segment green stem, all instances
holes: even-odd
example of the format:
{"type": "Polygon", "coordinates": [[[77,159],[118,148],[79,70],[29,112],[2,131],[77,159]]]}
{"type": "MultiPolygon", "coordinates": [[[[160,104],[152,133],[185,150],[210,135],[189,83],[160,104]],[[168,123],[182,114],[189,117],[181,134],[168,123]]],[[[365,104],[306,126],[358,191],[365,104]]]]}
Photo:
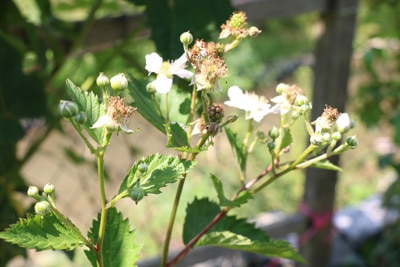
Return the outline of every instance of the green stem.
{"type": "MultiPolygon", "coordinates": [[[[161,266],[166,266],[168,259],[169,247],[172,235],[173,228],[180,200],[185,182],[187,175],[186,177],[186,173],[184,176],[179,182],[172,209],[170,216],[163,248],[162,258],[161,262],[161,266]]],[[[197,147],[202,147],[205,143],[208,138],[209,138],[209,134],[205,134],[198,142],[196,146],[197,147]]],[[[192,153],[190,156],[189,160],[194,160],[198,154],[199,153],[192,153]]]]}
{"type": "Polygon", "coordinates": [[[129,194],[128,190],[124,190],[124,191],[116,196],[110,201],[108,205],[109,207],[113,207],[119,200],[128,196],[129,194]]]}
{"type": "Polygon", "coordinates": [[[105,135],[101,149],[97,155],[98,171],[98,175],[99,185],[101,200],[101,214],[100,223],[96,247],[97,267],[104,267],[103,260],[103,255],[102,250],[105,232],[106,227],[106,223],[108,210],[106,206],[107,202],[106,198],[104,178],[104,154],[113,133],[109,133],[106,129],[105,135]]]}
{"type": "Polygon", "coordinates": [[[316,145],[310,144],[303,152],[289,167],[289,168],[294,167],[297,165],[307,157],[307,155],[308,155],[318,147],[314,146],[316,145]]]}
{"type": "Polygon", "coordinates": [[[165,111],[166,115],[166,120],[168,123],[169,119],[169,101],[168,97],[169,95],[167,92],[165,95],[165,105],[166,113],[165,111]]]}
{"type": "Polygon", "coordinates": [[[82,139],[92,154],[94,154],[96,153],[96,149],[94,147],[87,138],[82,132],[81,129],[82,129],[76,122],[76,121],[71,118],[69,120],[73,126],[76,130],[79,135],[82,139]]]}

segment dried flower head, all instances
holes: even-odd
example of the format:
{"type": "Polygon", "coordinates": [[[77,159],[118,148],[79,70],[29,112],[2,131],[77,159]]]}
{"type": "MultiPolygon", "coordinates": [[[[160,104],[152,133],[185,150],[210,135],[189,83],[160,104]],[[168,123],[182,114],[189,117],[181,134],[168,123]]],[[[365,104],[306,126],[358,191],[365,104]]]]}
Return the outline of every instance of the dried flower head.
{"type": "Polygon", "coordinates": [[[340,113],[337,109],[327,105],[326,106],[321,116],[316,119],[313,123],[315,124],[315,132],[318,133],[326,132],[330,132],[332,128],[335,124],[338,117],[339,117],[340,113]]]}
{"type": "Polygon", "coordinates": [[[125,133],[133,133],[132,129],[127,128],[126,124],[128,123],[129,118],[136,109],[128,105],[127,107],[124,103],[124,99],[118,96],[109,98],[107,113],[99,118],[91,128],[96,128],[105,127],[111,131],[118,131],[116,132],[122,131],[125,133]]]}
{"type": "Polygon", "coordinates": [[[211,90],[215,89],[220,90],[219,85],[219,80],[227,75],[227,68],[224,60],[222,57],[222,53],[221,46],[212,42],[207,43],[201,40],[196,42],[196,43],[192,48],[190,52],[192,65],[196,72],[193,77],[192,84],[196,84],[198,90],[211,90]]]}

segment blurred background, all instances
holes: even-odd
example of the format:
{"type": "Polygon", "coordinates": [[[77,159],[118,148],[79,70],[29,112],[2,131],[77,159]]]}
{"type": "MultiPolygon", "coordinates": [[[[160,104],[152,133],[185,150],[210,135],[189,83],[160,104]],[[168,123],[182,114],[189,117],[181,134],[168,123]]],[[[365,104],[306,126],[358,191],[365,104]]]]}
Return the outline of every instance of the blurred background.
{"type": "MultiPolygon", "coordinates": [[[[65,81],[67,77],[84,90],[96,90],[95,80],[100,71],[111,77],[120,72],[131,74],[138,81],[146,81],[145,54],[157,51],[165,59],[177,59],[183,51],[178,36],[189,29],[196,40],[217,41],[220,26],[243,1],[191,1],[179,0],[173,1],[113,0],[10,0],[0,2],[0,130],[0,231],[32,209],[30,200],[26,195],[27,186],[35,185],[40,188],[48,182],[55,184],[58,207],[77,225],[87,232],[99,208],[95,161],[74,131],[57,113],[59,99],[67,99],[65,81]]],[[[359,147],[340,158],[341,166],[345,171],[339,174],[335,205],[337,209],[357,205],[372,196],[381,195],[384,206],[394,210],[400,210],[400,159],[398,149],[400,138],[400,3],[396,0],[364,0],[359,3],[347,93],[346,110],[356,122],[355,130],[359,141],[359,147]]],[[[249,20],[250,24],[254,23],[263,31],[257,38],[247,39],[226,56],[230,76],[221,81],[222,92],[232,85],[238,85],[245,90],[252,90],[271,98],[278,82],[297,83],[311,98],[314,78],[313,70],[315,41],[321,31],[319,12],[308,12],[301,15],[249,20]]],[[[175,153],[165,148],[166,137],[150,127],[138,114],[130,120],[131,129],[142,128],[138,134],[114,136],[106,158],[109,197],[115,194],[127,171],[134,161],[154,152],[175,153]]],[[[141,258],[147,258],[157,254],[164,238],[165,220],[169,213],[175,189],[174,185],[164,188],[164,194],[148,197],[137,206],[124,199],[118,206],[138,231],[138,239],[145,243],[141,258]]],[[[200,163],[192,174],[183,201],[191,201],[194,196],[207,196],[212,186],[207,174],[216,172],[233,192],[236,184],[234,167],[221,172],[219,165],[234,166],[235,162],[230,148],[223,135],[215,138],[215,146],[199,158],[200,163]]],[[[296,211],[304,190],[304,173],[299,171],[280,180],[248,205],[235,212],[240,216],[252,216],[266,212],[280,212],[288,214],[296,211]]],[[[81,253],[74,254],[26,251],[0,240],[0,267],[12,261],[13,266],[88,266],[81,253]]],[[[379,239],[374,239],[360,255],[363,265],[346,265],[351,266],[400,266],[400,227],[398,222],[381,230],[379,239]],[[386,258],[386,265],[377,264],[381,258],[386,258]]],[[[305,129],[297,125],[293,153],[301,151],[307,144],[305,129]]],[[[258,174],[265,155],[257,149],[249,167],[249,177],[258,174]]],[[[176,226],[172,248],[181,247],[180,229],[176,226]]],[[[259,127],[268,130],[275,122],[266,120],[259,127]]],[[[184,205],[181,205],[178,221],[183,222],[184,205]]],[[[241,127],[245,123],[239,121],[234,127],[241,127]]]]}

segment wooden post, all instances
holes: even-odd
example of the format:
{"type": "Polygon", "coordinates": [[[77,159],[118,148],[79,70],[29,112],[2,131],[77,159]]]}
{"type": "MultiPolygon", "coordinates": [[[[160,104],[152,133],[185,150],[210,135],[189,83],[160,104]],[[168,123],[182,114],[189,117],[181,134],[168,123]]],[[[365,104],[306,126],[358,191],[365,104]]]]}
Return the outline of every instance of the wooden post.
{"type": "MultiPolygon", "coordinates": [[[[336,107],[340,111],[344,110],[347,97],[347,88],[352,50],[352,44],[357,14],[358,0],[336,0],[330,2],[329,10],[321,14],[321,22],[323,29],[316,45],[315,51],[314,88],[312,121],[320,116],[326,104],[336,107]]],[[[337,172],[317,169],[307,169],[303,202],[312,212],[323,214],[333,210],[335,197],[335,188],[337,180],[337,172]]],[[[331,225],[330,222],[324,230],[318,232],[307,241],[301,245],[300,250],[304,258],[307,260],[308,264],[303,266],[314,267],[321,267],[328,266],[330,258],[330,242],[329,238],[331,231],[331,225]]],[[[306,221],[305,230],[312,228],[312,221],[309,217],[306,221]]],[[[334,164],[338,164],[339,158],[330,159],[334,164]]]]}

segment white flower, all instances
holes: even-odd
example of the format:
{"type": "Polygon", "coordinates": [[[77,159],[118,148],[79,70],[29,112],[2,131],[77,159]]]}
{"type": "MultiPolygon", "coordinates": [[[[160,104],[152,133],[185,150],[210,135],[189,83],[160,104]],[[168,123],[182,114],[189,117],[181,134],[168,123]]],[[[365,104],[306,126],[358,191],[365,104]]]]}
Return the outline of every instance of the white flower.
{"type": "Polygon", "coordinates": [[[164,94],[168,93],[172,87],[172,83],[173,75],[175,75],[181,78],[191,78],[193,75],[193,73],[185,69],[186,64],[187,60],[185,53],[178,59],[172,63],[164,61],[158,54],[153,52],[153,53],[146,55],[146,64],[145,68],[149,73],[153,73],[157,74],[157,78],[152,83],[157,92],[164,94]]]}
{"type": "Polygon", "coordinates": [[[134,133],[134,131],[128,128],[126,124],[127,124],[129,118],[133,113],[135,109],[134,107],[124,105],[124,100],[120,97],[110,97],[108,105],[107,113],[98,118],[98,119],[91,128],[98,128],[105,127],[111,131],[117,131],[117,132],[121,131],[128,134],[134,133]]]}
{"type": "Polygon", "coordinates": [[[225,102],[226,105],[238,108],[246,111],[246,119],[252,119],[256,121],[256,122],[260,122],[263,118],[265,116],[271,113],[278,113],[278,104],[272,107],[265,98],[261,96],[261,97],[253,93],[249,93],[245,92],[245,93],[237,86],[233,86],[228,89],[228,96],[230,100],[225,102]]]}

